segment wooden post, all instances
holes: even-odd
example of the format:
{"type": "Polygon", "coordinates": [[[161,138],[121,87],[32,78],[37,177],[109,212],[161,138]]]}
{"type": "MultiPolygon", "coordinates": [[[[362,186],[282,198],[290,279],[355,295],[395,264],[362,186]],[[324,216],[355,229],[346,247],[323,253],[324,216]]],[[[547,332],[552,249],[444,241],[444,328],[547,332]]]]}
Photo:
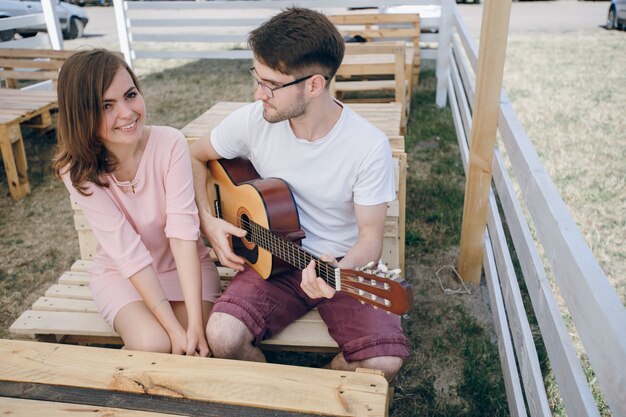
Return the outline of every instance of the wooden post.
{"type": "Polygon", "coordinates": [[[456,5],[452,0],[442,0],[441,5],[441,19],[439,29],[439,43],[437,56],[436,73],[437,82],[436,95],[436,105],[441,108],[445,107],[447,100],[447,88],[450,71],[451,40],[453,29],[453,12],[456,5]]]}
{"type": "Polygon", "coordinates": [[[497,128],[501,90],[511,5],[511,0],[486,0],[484,4],[479,48],[478,69],[475,100],[473,108],[473,119],[470,137],[470,146],[469,165],[465,193],[465,198],[462,225],[460,255],[458,269],[464,280],[479,284],[480,280],[483,252],[483,248],[492,171],[492,164],[497,128]]]}

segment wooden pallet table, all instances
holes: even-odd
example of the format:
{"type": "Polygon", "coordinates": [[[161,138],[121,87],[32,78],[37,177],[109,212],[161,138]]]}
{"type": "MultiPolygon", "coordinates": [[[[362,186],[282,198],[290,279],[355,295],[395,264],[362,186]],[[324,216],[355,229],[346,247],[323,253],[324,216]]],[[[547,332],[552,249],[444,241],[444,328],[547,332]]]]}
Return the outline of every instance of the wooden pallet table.
{"type": "Polygon", "coordinates": [[[20,127],[25,126],[39,128],[44,128],[51,125],[52,121],[51,110],[57,107],[56,91],[27,91],[2,88],[0,92],[0,147],[7,177],[9,191],[14,200],[20,200],[30,192],[30,187],[28,178],[26,154],[20,127]]]}
{"type": "Polygon", "coordinates": [[[54,416],[88,416],[163,417],[171,415],[215,416],[360,416],[388,416],[389,388],[387,381],[379,372],[367,370],[352,372],[310,368],[303,372],[301,367],[263,363],[194,357],[123,350],[0,339],[0,415],[54,416]]]}
{"type": "MultiPolygon", "coordinates": [[[[393,141],[397,139],[401,134],[402,104],[397,102],[391,102],[387,103],[350,103],[349,107],[380,129],[392,140],[392,148],[396,148],[393,141]]],[[[218,102],[208,110],[197,118],[185,126],[182,131],[189,142],[193,142],[203,136],[208,134],[211,130],[214,127],[232,112],[249,103],[245,102],[218,102]]],[[[402,149],[404,149],[404,144],[402,143],[402,149]]]]}

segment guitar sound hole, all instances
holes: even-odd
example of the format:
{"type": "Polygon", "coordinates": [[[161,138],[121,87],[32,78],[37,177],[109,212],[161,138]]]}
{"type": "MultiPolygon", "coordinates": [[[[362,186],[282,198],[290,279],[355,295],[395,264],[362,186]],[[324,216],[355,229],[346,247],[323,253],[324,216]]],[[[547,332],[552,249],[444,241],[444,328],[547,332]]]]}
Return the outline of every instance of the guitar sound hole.
{"type": "Polygon", "coordinates": [[[250,250],[254,249],[256,245],[252,240],[253,239],[252,232],[252,224],[250,219],[247,213],[240,213],[240,228],[241,228],[247,231],[246,235],[242,240],[243,245],[250,250]]]}

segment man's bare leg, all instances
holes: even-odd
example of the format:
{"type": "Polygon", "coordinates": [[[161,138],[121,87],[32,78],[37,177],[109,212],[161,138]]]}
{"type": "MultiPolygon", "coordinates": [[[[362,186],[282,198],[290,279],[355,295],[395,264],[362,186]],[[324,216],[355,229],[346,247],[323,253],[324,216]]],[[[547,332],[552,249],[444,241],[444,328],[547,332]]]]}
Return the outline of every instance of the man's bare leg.
{"type": "Polygon", "coordinates": [[[249,361],[262,362],[266,361],[265,357],[261,350],[253,345],[253,336],[244,323],[229,314],[216,312],[209,317],[206,331],[207,337],[211,352],[214,357],[226,359],[235,359],[249,361]]]}

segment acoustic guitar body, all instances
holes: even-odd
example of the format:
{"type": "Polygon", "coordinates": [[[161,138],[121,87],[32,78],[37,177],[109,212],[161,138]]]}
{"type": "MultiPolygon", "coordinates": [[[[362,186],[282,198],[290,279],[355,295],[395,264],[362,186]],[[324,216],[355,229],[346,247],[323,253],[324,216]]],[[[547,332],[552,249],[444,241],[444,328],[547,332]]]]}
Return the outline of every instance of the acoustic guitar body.
{"type": "Polygon", "coordinates": [[[264,235],[257,233],[257,225],[300,245],[304,234],[301,230],[295,201],[289,188],[283,180],[275,178],[262,179],[248,160],[239,158],[229,160],[225,159],[211,161],[207,164],[211,174],[207,184],[209,197],[213,203],[212,211],[214,216],[222,218],[238,227],[247,230],[248,234],[243,238],[231,237],[231,244],[234,252],[245,259],[246,263],[258,273],[262,278],[267,279],[270,275],[294,268],[258,244],[263,244],[264,235]]]}

